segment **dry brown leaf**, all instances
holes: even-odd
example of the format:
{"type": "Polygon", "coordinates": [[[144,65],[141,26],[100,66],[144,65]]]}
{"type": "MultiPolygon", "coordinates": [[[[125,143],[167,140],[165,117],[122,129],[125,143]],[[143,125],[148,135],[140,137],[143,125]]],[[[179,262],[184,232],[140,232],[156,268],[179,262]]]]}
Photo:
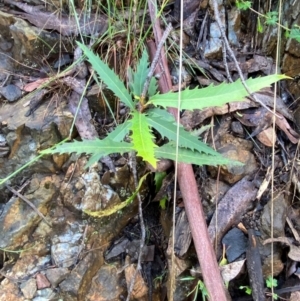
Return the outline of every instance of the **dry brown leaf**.
{"type": "Polygon", "coordinates": [[[263,243],[264,245],[268,243],[279,242],[288,245],[290,248],[290,252],[289,250],[288,256],[291,260],[296,261],[300,261],[300,247],[294,245],[292,239],[285,237],[277,237],[279,238],[274,238],[266,239],[263,243]]]}
{"type": "Polygon", "coordinates": [[[260,199],[262,195],[266,190],[270,182],[272,173],[272,168],[270,167],[268,167],[267,172],[263,181],[259,188],[256,198],[257,200],[261,200],[260,199]]]}
{"type": "Polygon", "coordinates": [[[257,136],[258,140],[263,144],[268,147],[272,147],[273,143],[273,137],[275,134],[275,139],[274,141],[276,141],[277,137],[276,138],[276,133],[274,133],[273,129],[274,128],[270,127],[260,132],[257,136]]]}
{"type": "Polygon", "coordinates": [[[235,278],[242,272],[244,268],[244,264],[246,259],[243,260],[234,262],[220,267],[222,277],[225,283],[235,278]]]}
{"type": "Polygon", "coordinates": [[[23,90],[26,92],[31,92],[38,88],[46,82],[49,81],[49,78],[42,78],[40,79],[39,79],[35,81],[25,85],[23,90]]]}
{"type": "Polygon", "coordinates": [[[282,130],[283,130],[289,139],[293,144],[297,144],[299,140],[299,134],[292,129],[287,121],[285,117],[284,117],[278,113],[277,114],[282,117],[281,119],[277,117],[276,118],[276,125],[282,130]]]}

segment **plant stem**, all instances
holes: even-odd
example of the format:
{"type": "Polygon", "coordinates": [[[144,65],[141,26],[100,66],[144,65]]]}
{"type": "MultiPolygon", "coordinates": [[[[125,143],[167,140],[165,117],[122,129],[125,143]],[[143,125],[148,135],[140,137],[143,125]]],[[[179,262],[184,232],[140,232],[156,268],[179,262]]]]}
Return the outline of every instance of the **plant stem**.
{"type": "MultiPolygon", "coordinates": [[[[178,179],[179,185],[185,204],[185,208],[188,218],[197,254],[201,267],[205,284],[211,301],[221,301],[230,300],[230,296],[227,296],[217,263],[215,254],[208,235],[206,223],[194,173],[191,165],[182,163],[178,165],[178,179]]],[[[171,79],[166,58],[164,52],[164,48],[161,51],[161,57],[164,70],[164,75],[159,80],[158,84],[161,92],[166,93],[172,89],[171,79]]],[[[161,29],[158,21],[156,18],[153,0],[149,0],[148,3],[151,17],[154,28],[154,31],[156,42],[160,41],[161,33],[161,29]]],[[[154,43],[149,42],[150,56],[154,57],[156,50],[154,43]]],[[[177,109],[169,108],[169,110],[176,118],[177,114],[177,109]]],[[[169,295],[172,295],[172,288],[169,295]]]]}
{"type": "Polygon", "coordinates": [[[169,23],[157,47],[157,50],[155,56],[152,61],[151,66],[144,85],[142,93],[140,98],[141,100],[142,105],[144,105],[144,100],[146,96],[150,83],[151,79],[153,75],[158,62],[160,58],[160,54],[163,46],[166,40],[172,29],[172,25],[170,24],[169,23]]]}

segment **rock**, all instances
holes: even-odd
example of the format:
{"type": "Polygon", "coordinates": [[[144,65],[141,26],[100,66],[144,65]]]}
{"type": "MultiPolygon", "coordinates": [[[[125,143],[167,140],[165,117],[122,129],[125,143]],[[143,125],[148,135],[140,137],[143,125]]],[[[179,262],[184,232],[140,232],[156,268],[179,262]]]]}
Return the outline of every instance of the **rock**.
{"type": "Polygon", "coordinates": [[[80,249],[80,243],[83,233],[82,227],[79,223],[75,223],[70,225],[63,231],[56,235],[52,238],[51,255],[55,263],[58,267],[62,267],[66,268],[71,266],[76,263],[77,259],[80,249]]]}
{"type": "Polygon", "coordinates": [[[121,201],[117,193],[107,185],[103,185],[100,180],[99,176],[96,169],[90,167],[90,170],[82,176],[85,186],[85,193],[82,200],[82,210],[84,211],[88,210],[89,211],[98,211],[102,209],[106,209],[111,208],[115,205],[120,203],[121,201]]]}
{"type": "Polygon", "coordinates": [[[36,276],[36,282],[38,290],[45,289],[45,288],[49,288],[51,285],[50,283],[44,274],[40,273],[39,272],[36,276]]]}
{"type": "Polygon", "coordinates": [[[222,244],[225,246],[226,252],[226,257],[228,261],[229,264],[238,258],[247,251],[248,241],[246,237],[242,231],[237,228],[233,228],[225,234],[222,240],[222,244]]]}
{"type": "Polygon", "coordinates": [[[232,8],[228,10],[228,39],[231,45],[238,46],[239,46],[239,35],[241,27],[241,11],[236,8],[238,7],[230,7],[232,8]]]}
{"type": "Polygon", "coordinates": [[[239,136],[243,137],[244,135],[244,129],[242,125],[239,121],[233,121],[231,124],[231,128],[232,132],[238,135],[239,136]]]}
{"type": "MultiPolygon", "coordinates": [[[[247,140],[235,137],[229,134],[225,134],[221,136],[219,143],[218,150],[224,157],[229,159],[243,163],[244,165],[240,166],[229,164],[221,167],[220,174],[220,178],[230,184],[235,183],[247,175],[251,175],[255,171],[257,170],[257,164],[254,155],[250,151],[253,146],[252,142],[247,140]]],[[[213,167],[208,167],[208,169],[214,177],[217,175],[217,168],[213,167]]]]}
{"type": "Polygon", "coordinates": [[[286,214],[288,206],[287,202],[284,197],[283,193],[278,194],[280,195],[275,196],[273,201],[273,203],[271,199],[264,207],[263,212],[260,219],[261,227],[261,236],[263,240],[271,237],[271,214],[273,218],[273,238],[281,237],[285,237],[285,230],[286,214]],[[271,210],[271,206],[274,208],[271,210]]]}
{"type": "Polygon", "coordinates": [[[21,280],[23,281],[25,277],[28,278],[28,276],[32,275],[32,278],[39,270],[43,269],[50,264],[51,260],[51,258],[49,255],[45,256],[32,255],[30,255],[32,254],[26,255],[23,257],[19,258],[12,268],[11,268],[9,272],[6,272],[6,276],[16,279],[21,282],[21,280]]]}
{"type": "MultiPolygon", "coordinates": [[[[28,236],[36,227],[41,220],[41,218],[25,201],[17,197],[13,196],[5,206],[0,218],[0,228],[4,230],[0,232],[0,247],[2,248],[15,249],[20,246],[22,246],[29,240],[28,236]]],[[[50,177],[41,178],[37,176],[32,180],[28,191],[24,195],[42,214],[46,215],[49,209],[50,203],[57,193],[55,186],[53,185],[50,177]]]]}
{"type": "MultiPolygon", "coordinates": [[[[210,39],[206,41],[205,50],[204,49],[204,54],[207,59],[214,59],[219,57],[221,53],[222,46],[222,42],[221,35],[218,25],[216,22],[212,22],[210,25],[210,39]]],[[[224,13],[224,9],[223,7],[223,11],[224,13]]]]}
{"type": "Polygon", "coordinates": [[[0,289],[0,301],[25,301],[25,298],[23,297],[21,292],[17,284],[12,282],[7,279],[5,279],[1,282],[0,289]]]}
{"type": "Polygon", "coordinates": [[[208,178],[203,184],[201,188],[201,193],[203,197],[203,207],[205,214],[208,218],[212,216],[215,211],[216,202],[217,203],[218,203],[226,193],[229,190],[230,186],[222,181],[218,181],[214,179],[210,178],[208,178]]]}
{"type": "Polygon", "coordinates": [[[270,200],[264,208],[260,219],[261,227],[261,236],[259,240],[261,246],[260,248],[260,252],[262,256],[263,267],[263,273],[267,278],[271,273],[271,258],[273,255],[274,267],[274,276],[277,276],[284,269],[284,265],[281,259],[282,248],[280,244],[274,243],[273,248],[273,253],[271,253],[271,244],[267,244],[263,245],[263,241],[271,237],[271,214],[273,217],[273,237],[276,238],[281,237],[285,237],[285,229],[286,215],[288,204],[285,198],[283,193],[279,193],[278,195],[274,197],[273,204],[273,210],[271,210],[271,204],[272,200],[270,200]]]}
{"type": "Polygon", "coordinates": [[[0,94],[9,102],[13,102],[17,100],[22,97],[22,92],[20,88],[12,84],[11,84],[4,87],[0,87],[0,94]]]}
{"type": "Polygon", "coordinates": [[[48,269],[46,272],[46,276],[48,280],[49,280],[51,284],[54,288],[65,279],[70,272],[68,268],[65,268],[61,267],[63,268],[58,268],[48,269]]]}
{"type": "Polygon", "coordinates": [[[108,301],[106,300],[114,301],[121,300],[120,296],[124,294],[125,296],[125,288],[122,284],[122,274],[118,273],[118,269],[114,266],[110,265],[104,265],[100,269],[92,280],[92,284],[87,296],[86,295],[86,299],[92,301],[108,301]]]}
{"type": "Polygon", "coordinates": [[[141,274],[141,270],[136,273],[136,265],[134,264],[130,264],[125,266],[125,277],[127,285],[127,287],[130,287],[132,281],[134,276],[136,275],[134,285],[132,290],[131,297],[135,299],[139,299],[145,296],[147,296],[148,290],[147,284],[145,282],[141,274]]]}
{"type": "Polygon", "coordinates": [[[37,290],[37,286],[36,281],[34,278],[32,278],[27,281],[20,284],[20,288],[23,294],[26,299],[32,299],[34,296],[37,290]]]}
{"type": "Polygon", "coordinates": [[[47,301],[58,300],[58,298],[57,294],[53,289],[49,288],[44,288],[46,289],[38,290],[36,296],[36,297],[31,300],[33,301],[47,301]]]}
{"type": "MultiPolygon", "coordinates": [[[[9,147],[10,151],[8,158],[0,158],[0,163],[1,177],[4,178],[15,171],[37,155],[38,151],[52,146],[59,142],[68,135],[72,120],[71,116],[62,108],[67,104],[63,102],[60,103],[60,114],[55,113],[57,109],[55,103],[49,103],[46,99],[41,103],[40,107],[35,110],[33,116],[26,117],[25,114],[29,109],[23,105],[30,99],[23,98],[14,103],[8,103],[0,108],[0,124],[2,124],[2,133],[5,134],[5,138],[9,147]],[[50,113],[45,115],[45,112],[50,113]]],[[[36,172],[43,173],[55,173],[62,166],[57,166],[50,156],[45,156],[32,164],[30,169],[26,169],[13,178],[11,184],[17,183],[19,184],[24,176],[27,178],[36,172]]]]}
{"type": "MultiPolygon", "coordinates": [[[[92,279],[96,273],[101,267],[103,263],[103,257],[102,253],[98,250],[94,250],[89,252],[76,266],[69,275],[59,286],[60,287],[62,296],[67,298],[62,298],[65,300],[93,300],[86,297],[90,289],[92,283],[92,279]]],[[[112,289],[114,292],[115,288],[112,289]]]]}

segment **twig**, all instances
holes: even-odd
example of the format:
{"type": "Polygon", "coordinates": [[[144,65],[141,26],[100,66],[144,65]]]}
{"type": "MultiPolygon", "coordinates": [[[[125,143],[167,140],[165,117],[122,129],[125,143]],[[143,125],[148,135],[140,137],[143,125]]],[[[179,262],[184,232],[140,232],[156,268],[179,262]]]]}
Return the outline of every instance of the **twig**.
{"type": "Polygon", "coordinates": [[[231,76],[229,70],[227,62],[226,53],[227,55],[226,50],[226,49],[224,41],[223,40],[222,47],[223,62],[226,72],[226,76],[227,74],[228,81],[232,83],[233,81],[231,76]]]}
{"type": "Polygon", "coordinates": [[[10,191],[16,195],[21,199],[27,203],[41,218],[45,221],[45,223],[51,227],[52,225],[47,221],[45,217],[29,200],[20,193],[13,188],[6,184],[6,186],[10,191]]]}
{"type": "Polygon", "coordinates": [[[128,294],[126,300],[127,301],[131,300],[130,299],[131,294],[134,288],[136,278],[138,273],[141,269],[141,266],[142,254],[145,242],[146,233],[142,209],[142,202],[141,198],[140,193],[138,190],[138,182],[137,171],[136,160],[136,156],[134,152],[130,152],[130,165],[134,180],[134,185],[137,192],[138,203],[138,207],[140,223],[141,230],[140,247],[137,264],[136,270],[134,275],[132,279],[131,280],[130,285],[128,289],[128,294]]]}
{"type": "Polygon", "coordinates": [[[217,0],[212,0],[214,12],[215,20],[216,20],[220,30],[222,38],[224,42],[225,46],[235,65],[242,83],[245,89],[251,98],[256,102],[266,109],[274,115],[279,118],[282,119],[282,117],[276,114],[261,101],[257,98],[255,94],[252,93],[247,84],[245,81],[244,77],[235,55],[229,44],[224,28],[223,28],[219,13],[217,0]]]}
{"type": "Polygon", "coordinates": [[[152,61],[150,69],[145,82],[141,96],[142,101],[144,99],[145,99],[150,83],[151,79],[153,75],[158,62],[160,58],[160,54],[163,46],[166,40],[172,29],[172,25],[170,24],[169,23],[157,47],[157,50],[153,60],[152,61]]]}
{"type": "Polygon", "coordinates": [[[255,301],[264,301],[266,300],[264,292],[264,282],[262,270],[261,258],[255,233],[253,229],[248,229],[248,248],[246,253],[248,273],[251,287],[252,291],[252,296],[255,301]]]}

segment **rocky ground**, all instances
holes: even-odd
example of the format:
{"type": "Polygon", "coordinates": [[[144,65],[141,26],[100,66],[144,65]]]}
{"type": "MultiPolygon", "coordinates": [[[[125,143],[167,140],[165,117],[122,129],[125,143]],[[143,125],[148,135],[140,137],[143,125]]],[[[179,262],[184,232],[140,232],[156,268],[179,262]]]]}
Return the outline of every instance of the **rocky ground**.
{"type": "MultiPolygon", "coordinates": [[[[71,13],[67,1],[53,1],[45,5],[43,1],[20,2],[5,0],[0,3],[0,208],[0,300],[126,300],[142,242],[137,200],[111,215],[93,219],[82,211],[112,208],[128,199],[135,191],[134,181],[127,154],[106,157],[90,168],[85,168],[89,156],[69,154],[41,156],[29,166],[25,166],[42,150],[53,146],[69,136],[77,106],[81,104],[72,137],[78,139],[102,138],[115,126],[114,119],[121,121],[126,117],[127,111],[108,90],[88,78],[93,69],[85,62],[73,64],[81,55],[75,43],[82,35],[99,45],[99,52],[111,54],[111,64],[128,60],[128,54],[125,49],[126,34],[117,32],[111,37],[107,33],[110,25],[121,26],[113,16],[108,17],[105,4],[98,10],[94,4],[90,15],[80,14],[77,20],[71,13]],[[114,116],[109,113],[107,99],[114,116]],[[110,45],[114,45],[114,52],[109,52],[110,45]]],[[[276,133],[273,137],[273,115],[265,108],[249,99],[216,108],[182,112],[181,122],[187,130],[208,128],[199,137],[228,158],[242,162],[243,166],[193,167],[196,177],[211,241],[216,242],[216,254],[219,262],[226,257],[227,263],[220,268],[232,300],[270,300],[271,291],[264,281],[271,275],[279,281],[274,293],[289,300],[299,300],[299,211],[298,148],[300,120],[298,75],[300,71],[300,43],[282,34],[280,61],[280,71],[294,78],[279,84],[276,97],[276,133]],[[252,286],[252,296],[239,286],[252,286]],[[274,151],[272,155],[273,138],[275,142],[274,151]]],[[[146,234],[145,245],[142,250],[142,269],[138,272],[131,296],[131,300],[168,300],[169,291],[174,169],[172,162],[162,162],[164,174],[150,173],[141,187],[146,234]],[[157,175],[162,176],[161,188],[155,185],[157,175]]],[[[228,81],[222,54],[222,41],[210,1],[184,1],[184,63],[182,87],[206,86],[228,81]]],[[[219,7],[221,19],[245,78],[274,74],[277,34],[276,26],[265,26],[262,33],[256,32],[257,14],[249,10],[241,11],[231,1],[219,7]]],[[[201,291],[196,295],[196,288],[202,278],[180,190],[176,192],[175,263],[176,290],[174,300],[202,300],[201,291]]],[[[174,90],[179,89],[177,60],[178,52],[174,47],[178,42],[179,0],[163,9],[162,19],[172,22],[174,28],[167,42],[171,50],[168,54],[174,90]]],[[[300,23],[300,2],[291,0],[284,3],[282,23],[291,28],[300,23]]],[[[268,108],[274,109],[274,86],[255,93],[268,108]]],[[[228,56],[227,70],[234,80],[238,78],[236,66],[228,56]]],[[[137,172],[140,178],[150,171],[148,166],[139,161],[137,172]]],[[[146,11],[143,30],[148,29],[151,22],[146,11]]],[[[118,3],[117,7],[127,21],[126,11],[118,3]]],[[[268,9],[260,6],[259,11],[264,14],[268,9]]],[[[78,4],[77,10],[84,11],[83,4],[78,4]]],[[[120,75],[125,65],[120,62],[120,75]]],[[[144,16],[142,9],[136,18],[144,16]]]]}

